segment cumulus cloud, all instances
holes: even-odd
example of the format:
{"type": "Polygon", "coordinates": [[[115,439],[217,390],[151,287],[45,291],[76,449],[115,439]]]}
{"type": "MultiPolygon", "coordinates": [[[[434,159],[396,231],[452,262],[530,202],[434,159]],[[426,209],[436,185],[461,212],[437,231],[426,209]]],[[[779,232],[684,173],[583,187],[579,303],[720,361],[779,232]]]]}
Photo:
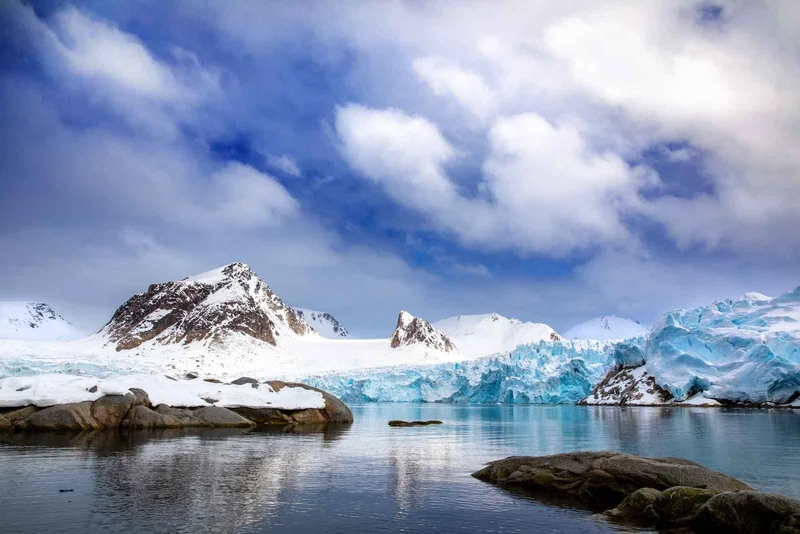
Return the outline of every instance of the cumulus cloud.
{"type": "Polygon", "coordinates": [[[415,59],[412,64],[412,68],[419,77],[426,82],[435,94],[443,96],[452,96],[459,104],[463,106],[476,118],[481,121],[487,120],[493,114],[496,104],[496,97],[492,89],[488,87],[480,75],[463,69],[449,60],[439,57],[426,57],[415,59]]]}
{"type": "Polygon", "coordinates": [[[458,236],[464,243],[492,248],[511,247],[523,253],[538,252],[560,256],[593,245],[623,245],[632,238],[622,221],[624,214],[641,210],[640,189],[657,184],[657,178],[646,168],[631,167],[615,154],[592,152],[575,128],[552,125],[539,115],[530,113],[497,119],[489,133],[489,155],[484,165],[484,176],[478,187],[482,196],[467,196],[446,173],[446,166],[458,154],[434,124],[421,117],[412,117],[396,110],[377,110],[349,104],[337,110],[336,129],[341,139],[343,155],[361,175],[384,186],[388,194],[408,208],[423,214],[442,229],[458,236]]]}

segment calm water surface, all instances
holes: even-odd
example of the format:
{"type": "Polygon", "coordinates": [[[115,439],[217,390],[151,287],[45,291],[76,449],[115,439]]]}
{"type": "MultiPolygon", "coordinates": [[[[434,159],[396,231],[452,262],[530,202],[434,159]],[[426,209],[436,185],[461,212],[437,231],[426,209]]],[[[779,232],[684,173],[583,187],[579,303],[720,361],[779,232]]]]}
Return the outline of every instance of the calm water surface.
{"type": "Polygon", "coordinates": [[[389,405],[353,406],[356,423],[350,427],[298,434],[232,431],[174,431],[120,435],[114,432],[80,436],[0,436],[0,532],[425,532],[429,531],[546,532],[603,532],[612,529],[583,511],[544,505],[473,479],[469,475],[486,462],[510,455],[538,455],[577,450],[620,450],[640,455],[686,457],[741,479],[759,489],[800,497],[800,412],[784,410],[760,411],[748,410],[515,406],[389,405]],[[390,428],[386,424],[389,419],[435,419],[443,420],[445,425],[419,428],[390,428]]]}

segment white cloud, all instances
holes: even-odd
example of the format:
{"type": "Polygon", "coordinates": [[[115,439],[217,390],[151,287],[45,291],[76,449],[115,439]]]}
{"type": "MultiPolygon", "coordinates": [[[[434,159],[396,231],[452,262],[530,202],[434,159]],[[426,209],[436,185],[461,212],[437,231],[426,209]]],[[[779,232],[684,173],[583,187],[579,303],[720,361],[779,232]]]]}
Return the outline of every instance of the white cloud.
{"type": "Polygon", "coordinates": [[[628,212],[641,211],[640,189],[657,184],[657,178],[647,169],[630,167],[615,154],[593,152],[585,143],[578,131],[568,126],[554,126],[536,114],[529,113],[498,119],[489,133],[490,149],[479,188],[484,197],[469,197],[461,193],[444,168],[458,154],[434,124],[421,117],[412,117],[395,110],[375,110],[356,105],[348,105],[337,109],[336,128],[342,143],[342,153],[353,168],[366,178],[382,184],[390,196],[408,208],[424,215],[440,228],[459,237],[463,243],[492,248],[513,248],[523,253],[540,252],[561,256],[582,248],[598,245],[625,245],[632,238],[621,219],[628,212]]]}
{"type": "Polygon", "coordinates": [[[301,177],[302,173],[295,159],[288,155],[284,155],[264,154],[268,165],[273,168],[281,171],[291,176],[297,177],[301,177]]]}
{"type": "Polygon", "coordinates": [[[260,172],[253,167],[236,162],[230,162],[211,176],[212,190],[210,196],[214,203],[210,209],[211,221],[229,225],[246,227],[275,226],[288,219],[295,217],[299,212],[299,204],[275,178],[260,172]]]}
{"type": "Polygon", "coordinates": [[[486,84],[480,75],[463,69],[449,60],[439,57],[425,57],[415,59],[412,64],[412,68],[419,77],[428,84],[434,94],[442,96],[451,96],[480,121],[485,121],[493,114],[496,106],[496,95],[486,84]]]}

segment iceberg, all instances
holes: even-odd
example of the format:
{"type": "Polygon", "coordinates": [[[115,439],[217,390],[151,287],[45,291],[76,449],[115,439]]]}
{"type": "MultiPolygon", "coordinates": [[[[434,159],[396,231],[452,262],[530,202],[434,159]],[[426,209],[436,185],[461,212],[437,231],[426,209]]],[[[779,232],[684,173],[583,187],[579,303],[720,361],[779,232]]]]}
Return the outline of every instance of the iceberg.
{"type": "Polygon", "coordinates": [[[306,377],[301,381],[330,392],[346,402],[438,402],[461,403],[506,403],[510,404],[539,403],[552,404],[575,403],[587,396],[595,385],[605,374],[613,359],[613,344],[593,341],[541,341],[533,344],[522,345],[507,353],[488,356],[471,361],[420,366],[399,366],[342,372],[306,377]]]}

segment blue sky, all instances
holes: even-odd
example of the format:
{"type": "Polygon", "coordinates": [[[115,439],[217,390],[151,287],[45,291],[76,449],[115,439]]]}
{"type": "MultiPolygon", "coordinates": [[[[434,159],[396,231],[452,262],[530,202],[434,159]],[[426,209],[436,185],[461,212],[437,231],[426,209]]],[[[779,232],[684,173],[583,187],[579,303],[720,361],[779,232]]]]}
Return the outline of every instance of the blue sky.
{"type": "Polygon", "coordinates": [[[800,157],[800,104],[795,89],[800,79],[796,32],[800,11],[793,3],[721,1],[590,2],[333,2],[142,2],[5,2],[0,9],[0,251],[0,298],[52,302],[83,329],[98,328],[123,300],[153,282],[179,278],[233,261],[248,262],[289,304],[330,311],[357,335],[388,335],[399,308],[433,320],[456,314],[496,312],[564,329],[596,315],[615,314],[649,322],[671,308],[692,306],[754,290],[775,294],[800,284],[800,157]]]}

